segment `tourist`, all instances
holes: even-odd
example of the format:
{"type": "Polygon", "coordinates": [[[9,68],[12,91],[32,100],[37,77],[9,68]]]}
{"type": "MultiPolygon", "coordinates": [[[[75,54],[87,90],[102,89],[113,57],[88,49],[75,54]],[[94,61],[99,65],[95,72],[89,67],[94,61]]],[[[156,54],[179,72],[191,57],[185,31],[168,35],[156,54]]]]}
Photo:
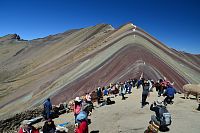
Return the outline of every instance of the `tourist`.
{"type": "Polygon", "coordinates": [[[161,127],[166,127],[170,125],[171,123],[171,115],[168,111],[166,107],[162,105],[164,104],[161,103],[164,103],[160,100],[157,100],[157,101],[152,104],[151,103],[150,110],[156,112],[154,113],[156,114],[151,116],[151,120],[150,123],[153,122],[157,125],[159,125],[161,127]]]}
{"type": "Polygon", "coordinates": [[[31,127],[31,122],[27,120],[23,120],[25,121],[22,121],[21,126],[18,133],[39,133],[39,130],[32,126],[31,127]]]}
{"type": "Polygon", "coordinates": [[[99,105],[100,103],[100,102],[102,95],[101,87],[98,87],[97,92],[97,101],[99,105]]]}
{"type": "Polygon", "coordinates": [[[146,104],[150,104],[147,102],[146,101],[147,97],[149,94],[149,83],[146,79],[142,85],[143,89],[142,94],[142,103],[141,108],[143,108],[146,104]]]}
{"type": "Polygon", "coordinates": [[[44,107],[44,117],[46,120],[50,118],[51,111],[52,109],[52,105],[49,97],[47,100],[46,99],[43,105],[44,107]]]}
{"type": "Polygon", "coordinates": [[[53,119],[48,119],[44,124],[43,129],[43,133],[55,133],[56,129],[56,127],[54,123],[55,122],[51,120],[53,119]]]}
{"type": "Polygon", "coordinates": [[[126,91],[125,86],[122,82],[121,84],[121,88],[120,86],[121,90],[122,100],[125,100],[125,95],[126,91]]]}
{"type": "Polygon", "coordinates": [[[176,91],[168,81],[167,83],[167,88],[163,95],[164,96],[166,96],[165,100],[164,98],[164,103],[165,105],[170,104],[174,103],[173,102],[172,100],[174,99],[174,94],[176,94],[176,91]]]}
{"type": "Polygon", "coordinates": [[[88,126],[87,113],[84,111],[82,111],[77,115],[76,120],[75,129],[75,133],[88,133],[89,131],[88,130],[88,126]]]}
{"type": "Polygon", "coordinates": [[[76,124],[76,118],[79,113],[80,113],[82,106],[82,99],[81,101],[80,97],[76,97],[74,101],[74,107],[73,111],[74,109],[75,122],[76,124]]]}

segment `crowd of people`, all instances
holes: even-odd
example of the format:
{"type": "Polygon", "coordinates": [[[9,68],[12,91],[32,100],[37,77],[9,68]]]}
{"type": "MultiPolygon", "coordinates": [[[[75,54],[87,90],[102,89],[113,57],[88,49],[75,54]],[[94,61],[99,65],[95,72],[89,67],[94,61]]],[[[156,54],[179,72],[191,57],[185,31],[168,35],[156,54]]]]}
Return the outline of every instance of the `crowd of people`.
{"type": "MultiPolygon", "coordinates": [[[[127,94],[131,94],[133,90],[134,87],[138,88],[136,89],[142,88],[141,101],[141,108],[149,104],[146,100],[150,92],[154,91],[153,88],[155,88],[158,93],[158,97],[162,96],[166,96],[165,97],[164,101],[159,101],[155,102],[150,106],[150,110],[155,112],[155,115],[152,115],[151,120],[152,121],[158,125],[160,125],[162,121],[161,122],[161,117],[160,113],[161,103],[163,103],[163,107],[167,105],[168,104],[172,104],[173,102],[174,95],[176,91],[173,87],[173,83],[172,83],[164,78],[165,79],[159,79],[156,83],[152,80],[146,80],[143,78],[138,79],[140,80],[134,79],[130,79],[124,82],[111,83],[107,86],[102,87],[98,87],[94,92],[90,93],[86,93],[86,95],[81,97],[77,97],[70,103],[69,104],[69,109],[73,110],[74,116],[75,128],[74,132],[77,133],[88,133],[88,125],[91,121],[91,120],[87,118],[91,115],[92,111],[94,108],[94,101],[98,101],[97,102],[98,105],[102,105],[102,102],[108,104],[112,104],[116,102],[112,101],[111,101],[109,96],[115,96],[119,95],[122,97],[122,101],[126,99],[125,95],[127,94]],[[107,98],[106,100],[102,97],[106,96],[107,98]]],[[[52,106],[51,102],[49,97],[44,103],[43,106],[44,106],[44,110],[43,115],[45,120],[46,120],[42,129],[43,133],[54,133],[58,132],[55,125],[51,115],[52,107],[52,106]]],[[[22,125],[19,131],[19,133],[34,133],[40,132],[32,126],[31,125],[28,121],[27,122],[26,120],[22,122],[22,125]]]]}

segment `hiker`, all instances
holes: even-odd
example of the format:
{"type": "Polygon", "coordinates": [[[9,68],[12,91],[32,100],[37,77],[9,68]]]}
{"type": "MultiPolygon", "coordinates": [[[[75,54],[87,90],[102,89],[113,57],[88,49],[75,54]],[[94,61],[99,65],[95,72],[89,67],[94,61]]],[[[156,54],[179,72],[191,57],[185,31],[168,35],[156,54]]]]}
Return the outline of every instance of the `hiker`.
{"type": "Polygon", "coordinates": [[[46,99],[43,105],[44,107],[44,117],[46,120],[50,118],[51,111],[52,109],[52,105],[49,97],[47,100],[46,99]]]}
{"type": "Polygon", "coordinates": [[[97,101],[99,105],[102,95],[101,87],[98,87],[97,92],[97,99],[98,97],[97,101]]]}
{"type": "Polygon", "coordinates": [[[108,96],[109,92],[106,86],[103,91],[103,95],[106,96],[108,96]]]}
{"type": "Polygon", "coordinates": [[[128,93],[128,83],[126,82],[124,82],[125,94],[128,93]]]}
{"type": "Polygon", "coordinates": [[[85,100],[86,98],[86,103],[92,104],[91,95],[91,93],[86,93],[85,100]]]}
{"type": "Polygon", "coordinates": [[[76,120],[75,129],[75,133],[88,133],[88,124],[87,113],[84,111],[82,111],[77,115],[76,120]]]}
{"type": "Polygon", "coordinates": [[[122,82],[121,84],[121,90],[122,100],[125,100],[125,95],[126,91],[125,86],[122,82]]]}
{"type": "Polygon", "coordinates": [[[90,105],[93,110],[94,108],[94,107],[91,96],[91,93],[87,93],[86,98],[86,103],[90,105]]]}
{"type": "Polygon", "coordinates": [[[170,125],[171,123],[171,115],[166,108],[162,103],[164,103],[160,100],[157,100],[157,101],[152,104],[151,103],[150,110],[155,112],[156,115],[152,115],[151,117],[151,121],[149,122],[154,122],[155,124],[160,126],[161,127],[166,127],[170,125]]]}
{"type": "Polygon", "coordinates": [[[154,82],[153,80],[148,80],[148,81],[150,84],[149,91],[152,92],[153,92],[154,82]]]}
{"type": "Polygon", "coordinates": [[[82,99],[81,101],[80,97],[76,97],[74,101],[74,107],[73,111],[74,109],[75,122],[76,124],[76,118],[79,113],[80,113],[82,106],[82,99]]]}
{"type": "Polygon", "coordinates": [[[158,97],[162,96],[161,95],[161,84],[158,82],[160,81],[157,82],[152,86],[155,87],[158,94],[158,97]]]}
{"type": "Polygon", "coordinates": [[[53,119],[49,119],[44,123],[43,130],[42,129],[43,133],[55,133],[56,131],[56,127],[54,123],[55,122],[51,120],[53,119]]]}
{"type": "Polygon", "coordinates": [[[144,78],[140,78],[142,79],[138,80],[137,85],[137,89],[139,89],[139,88],[144,82],[144,78]]]}
{"type": "Polygon", "coordinates": [[[147,102],[146,101],[147,97],[149,94],[149,82],[146,80],[145,80],[142,86],[143,87],[142,96],[142,103],[141,108],[143,108],[146,104],[150,104],[147,102]]]}
{"type": "Polygon", "coordinates": [[[159,84],[161,85],[160,88],[159,96],[162,96],[164,92],[166,89],[166,82],[164,81],[159,84]]]}
{"type": "Polygon", "coordinates": [[[110,92],[110,96],[111,95],[115,94],[116,86],[115,84],[112,84],[110,92]]]}
{"type": "Polygon", "coordinates": [[[132,83],[130,79],[127,85],[128,85],[128,94],[129,94],[133,93],[131,92],[132,88],[132,83]]]}
{"type": "Polygon", "coordinates": [[[22,120],[21,126],[18,133],[39,133],[39,130],[32,126],[30,121],[26,120],[24,120],[23,122],[22,120]]]}
{"type": "Polygon", "coordinates": [[[133,80],[133,87],[135,87],[137,82],[139,81],[135,78],[133,80]]]}
{"type": "Polygon", "coordinates": [[[166,96],[165,100],[164,98],[164,103],[165,105],[170,104],[174,103],[173,102],[172,100],[174,99],[174,94],[176,94],[176,91],[169,82],[167,84],[167,88],[163,95],[164,96],[166,96]]]}

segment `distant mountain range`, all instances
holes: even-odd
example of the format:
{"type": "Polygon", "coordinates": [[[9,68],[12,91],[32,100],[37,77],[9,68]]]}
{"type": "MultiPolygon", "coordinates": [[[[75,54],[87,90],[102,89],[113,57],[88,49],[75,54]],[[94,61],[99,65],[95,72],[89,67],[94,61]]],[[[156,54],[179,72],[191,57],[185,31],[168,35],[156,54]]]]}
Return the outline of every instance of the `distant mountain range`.
{"type": "Polygon", "coordinates": [[[128,23],[115,30],[111,25],[105,24],[101,24],[94,26],[80,29],[72,30],[62,33],[28,41],[21,39],[19,35],[15,34],[11,34],[0,38],[0,118],[2,119],[12,114],[41,105],[46,98],[51,97],[54,104],[61,102],[66,101],[94,90],[99,86],[103,86],[120,81],[124,81],[130,78],[139,78],[142,72],[145,78],[156,80],[165,77],[169,80],[175,83],[175,87],[181,91],[184,84],[189,83],[200,83],[200,55],[196,55],[177,51],[168,47],[152,36],[140,28],[130,23],[128,23]]]}

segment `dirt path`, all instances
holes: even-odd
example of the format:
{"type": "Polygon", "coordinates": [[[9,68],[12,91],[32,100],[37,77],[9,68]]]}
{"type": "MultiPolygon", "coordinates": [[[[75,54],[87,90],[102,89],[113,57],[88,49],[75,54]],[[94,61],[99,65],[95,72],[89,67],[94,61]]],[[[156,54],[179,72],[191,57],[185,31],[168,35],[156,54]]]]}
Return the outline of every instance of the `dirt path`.
{"type": "MultiPolygon", "coordinates": [[[[89,126],[89,132],[94,131],[102,133],[142,133],[147,128],[151,115],[155,113],[149,110],[150,104],[141,109],[141,89],[134,89],[132,94],[126,94],[127,100],[121,100],[121,95],[111,99],[116,101],[116,103],[112,105],[106,105],[95,109],[90,117],[92,122],[89,126]]],[[[169,127],[170,129],[169,133],[200,133],[200,113],[194,109],[197,108],[198,103],[194,100],[186,100],[181,98],[184,94],[176,94],[174,102],[175,101],[173,105],[168,105],[168,109],[172,114],[172,125],[169,127]]],[[[58,118],[54,119],[55,124],[59,124],[63,123],[68,122],[72,125],[74,124],[74,118],[72,113],[67,114],[63,114],[58,118]]],[[[146,100],[150,103],[157,99],[157,94],[154,90],[146,100]]],[[[40,122],[39,125],[43,125],[40,122]]],[[[163,99],[163,97],[160,98],[163,99]]]]}

